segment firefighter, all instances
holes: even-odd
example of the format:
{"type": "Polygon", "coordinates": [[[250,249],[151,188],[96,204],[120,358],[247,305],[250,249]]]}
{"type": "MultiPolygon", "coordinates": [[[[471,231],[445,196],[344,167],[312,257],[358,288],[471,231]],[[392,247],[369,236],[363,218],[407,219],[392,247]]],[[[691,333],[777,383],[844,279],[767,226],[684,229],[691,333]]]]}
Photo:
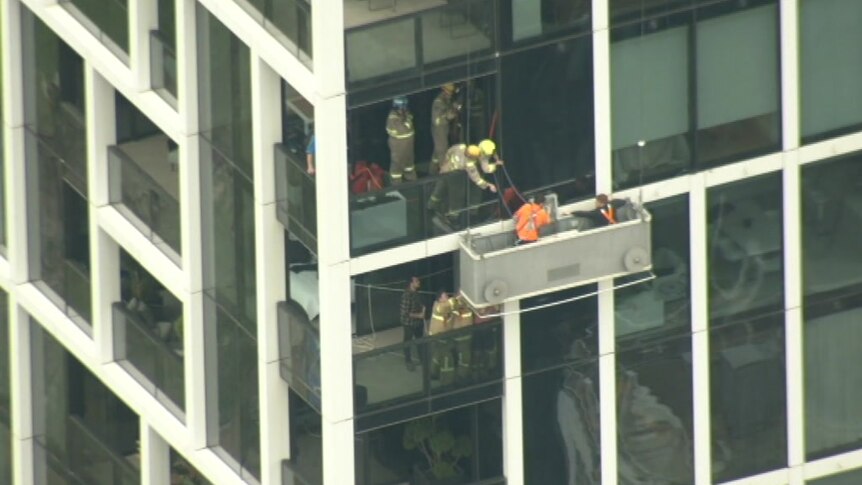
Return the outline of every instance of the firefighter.
{"type": "Polygon", "coordinates": [[[400,96],[393,99],[392,108],[387,118],[386,129],[389,136],[388,142],[391,156],[390,172],[393,184],[399,184],[403,179],[409,181],[417,180],[414,165],[414,133],[413,117],[408,108],[408,101],[406,97],[400,96]]]}
{"type": "MultiPolygon", "coordinates": [[[[487,189],[494,193],[498,192],[496,185],[484,180],[477,167],[477,162],[485,174],[493,173],[502,161],[496,158],[494,142],[484,139],[480,145],[469,145],[461,144],[452,146],[446,153],[445,161],[440,168],[440,175],[460,170],[465,170],[469,178],[478,188],[483,190],[487,189]]],[[[447,218],[453,220],[466,201],[466,186],[463,181],[449,177],[441,177],[437,182],[428,203],[428,209],[443,213],[448,211],[447,218]],[[446,205],[443,204],[444,198],[448,199],[446,205]]]]}
{"type": "Polygon", "coordinates": [[[551,219],[543,205],[544,199],[542,196],[538,202],[536,198],[531,196],[527,202],[521,206],[514,215],[517,240],[515,244],[518,245],[535,242],[539,239],[539,232],[540,228],[550,223],[551,219]]]}
{"type": "MultiPolygon", "coordinates": [[[[461,382],[467,381],[471,377],[472,351],[472,331],[464,331],[453,338],[457,364],[456,371],[456,379],[461,382]]],[[[453,314],[453,330],[462,329],[473,325],[474,314],[472,309],[463,296],[454,297],[453,314]]]]}
{"type": "Polygon", "coordinates": [[[457,118],[461,107],[455,100],[456,86],[452,83],[447,83],[442,86],[439,94],[432,103],[431,116],[432,137],[434,149],[431,162],[429,169],[429,174],[436,174],[440,172],[441,166],[445,158],[449,143],[450,126],[451,122],[457,118]]]}
{"type": "Polygon", "coordinates": [[[437,337],[430,342],[432,355],[430,375],[432,379],[439,379],[441,384],[445,385],[454,382],[455,369],[451,341],[440,336],[452,328],[454,317],[455,300],[449,296],[447,292],[441,291],[432,309],[432,315],[428,330],[429,337],[437,337]]]}

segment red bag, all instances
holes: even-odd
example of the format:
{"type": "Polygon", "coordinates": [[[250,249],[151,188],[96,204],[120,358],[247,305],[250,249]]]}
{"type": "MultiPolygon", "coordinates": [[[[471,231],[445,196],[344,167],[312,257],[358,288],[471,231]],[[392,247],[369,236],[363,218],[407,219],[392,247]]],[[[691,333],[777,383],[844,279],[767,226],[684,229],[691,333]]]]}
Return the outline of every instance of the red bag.
{"type": "Polygon", "coordinates": [[[385,171],[380,166],[375,163],[369,165],[367,161],[362,160],[356,163],[353,174],[350,176],[351,188],[351,192],[355,194],[359,194],[382,189],[384,185],[385,175],[385,171]]]}

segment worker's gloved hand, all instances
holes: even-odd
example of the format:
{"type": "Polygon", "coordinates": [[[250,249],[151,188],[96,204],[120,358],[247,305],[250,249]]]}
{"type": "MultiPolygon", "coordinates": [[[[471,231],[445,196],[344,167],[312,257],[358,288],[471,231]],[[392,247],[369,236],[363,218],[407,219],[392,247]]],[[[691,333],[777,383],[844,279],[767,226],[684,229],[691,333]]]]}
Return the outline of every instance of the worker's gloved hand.
{"type": "Polygon", "coordinates": [[[488,186],[489,190],[493,193],[497,193],[497,188],[495,184],[491,183],[489,183],[488,186]]]}

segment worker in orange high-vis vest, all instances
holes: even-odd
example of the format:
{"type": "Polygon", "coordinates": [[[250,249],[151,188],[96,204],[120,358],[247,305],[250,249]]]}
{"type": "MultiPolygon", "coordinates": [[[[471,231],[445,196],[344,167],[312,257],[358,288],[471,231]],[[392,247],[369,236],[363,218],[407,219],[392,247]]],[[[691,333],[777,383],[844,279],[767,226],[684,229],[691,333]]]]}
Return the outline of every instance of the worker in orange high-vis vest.
{"type": "Polygon", "coordinates": [[[605,194],[598,194],[596,197],[596,208],[589,211],[573,211],[570,215],[581,217],[588,219],[592,222],[592,227],[602,227],[617,223],[616,214],[617,209],[626,204],[626,200],[618,200],[612,199],[605,194]]]}
{"type": "Polygon", "coordinates": [[[517,239],[516,245],[518,245],[535,242],[539,239],[539,228],[551,223],[551,219],[543,205],[543,196],[538,199],[531,197],[528,201],[520,207],[514,215],[517,239]]]}

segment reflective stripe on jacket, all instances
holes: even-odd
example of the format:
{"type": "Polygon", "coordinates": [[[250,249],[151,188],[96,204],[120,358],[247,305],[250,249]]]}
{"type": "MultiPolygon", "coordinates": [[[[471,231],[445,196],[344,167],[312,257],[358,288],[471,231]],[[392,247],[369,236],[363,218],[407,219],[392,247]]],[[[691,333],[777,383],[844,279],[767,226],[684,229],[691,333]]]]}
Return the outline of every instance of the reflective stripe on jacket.
{"type": "Polygon", "coordinates": [[[551,222],[549,216],[542,205],[527,202],[515,213],[516,223],[516,231],[518,238],[524,241],[536,241],[539,237],[539,229],[551,222]]]}

